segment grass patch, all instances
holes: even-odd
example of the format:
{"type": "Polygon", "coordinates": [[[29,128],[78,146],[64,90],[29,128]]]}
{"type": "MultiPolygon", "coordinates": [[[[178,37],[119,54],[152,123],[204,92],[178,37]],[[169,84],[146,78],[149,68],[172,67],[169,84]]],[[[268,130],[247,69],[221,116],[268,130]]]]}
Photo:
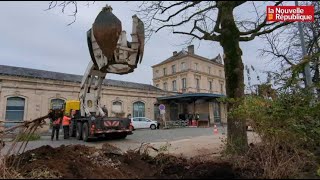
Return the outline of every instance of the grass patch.
{"type": "Polygon", "coordinates": [[[36,133],[32,134],[28,134],[30,135],[26,134],[19,134],[17,138],[18,143],[19,142],[24,141],[35,141],[40,139],[42,137],[38,134],[34,134],[36,133]]]}

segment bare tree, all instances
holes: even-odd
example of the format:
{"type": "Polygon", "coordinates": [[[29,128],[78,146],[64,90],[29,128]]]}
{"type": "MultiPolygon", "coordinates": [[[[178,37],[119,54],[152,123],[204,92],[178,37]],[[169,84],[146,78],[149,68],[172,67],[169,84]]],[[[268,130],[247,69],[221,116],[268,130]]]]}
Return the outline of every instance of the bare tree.
{"type": "MultiPolygon", "coordinates": [[[[291,23],[289,22],[267,22],[266,17],[266,7],[263,1],[259,8],[257,2],[237,1],[145,1],[140,4],[138,12],[139,16],[144,21],[146,30],[149,36],[162,29],[171,29],[174,34],[186,35],[190,37],[190,41],[196,40],[218,41],[223,48],[224,54],[225,73],[226,81],[226,91],[228,98],[239,100],[244,97],[244,66],[242,60],[242,51],[239,44],[240,41],[250,41],[259,36],[270,33],[291,23]],[[234,10],[238,8],[244,7],[248,5],[252,6],[247,10],[254,10],[256,18],[248,17],[242,20],[234,15],[234,10]],[[258,9],[264,8],[261,14],[258,9]]],[[[232,152],[241,153],[247,149],[247,137],[245,120],[238,119],[237,117],[228,117],[228,132],[227,149],[232,150],[232,152]]],[[[228,104],[228,112],[238,106],[239,101],[235,101],[236,103],[228,104]]],[[[282,1],[273,1],[271,5],[277,6],[282,4],[282,1]]]]}
{"type": "MultiPolygon", "coordinates": [[[[313,5],[315,9],[315,21],[302,23],[304,33],[304,37],[306,44],[307,53],[307,57],[302,57],[301,43],[300,43],[298,27],[297,23],[290,24],[290,28],[284,29],[275,33],[271,33],[264,36],[263,38],[268,42],[265,48],[260,50],[262,56],[267,56],[271,55],[271,61],[280,63],[282,68],[280,73],[270,72],[275,75],[273,79],[279,82],[284,82],[280,88],[285,89],[291,89],[297,87],[300,83],[306,79],[299,76],[304,73],[303,69],[301,67],[307,62],[311,62],[311,71],[315,85],[319,84],[320,80],[319,72],[320,54],[320,46],[319,42],[320,38],[320,2],[314,1],[307,1],[302,5],[313,5]]],[[[318,86],[317,91],[320,96],[320,89],[318,86]]]]}
{"type": "MultiPolygon", "coordinates": [[[[51,10],[58,7],[59,8],[61,8],[61,12],[64,13],[65,13],[66,9],[67,8],[71,6],[71,7],[73,10],[71,14],[68,15],[71,16],[74,18],[73,21],[68,24],[68,26],[72,24],[76,21],[76,16],[78,12],[78,2],[76,1],[51,1],[49,4],[48,8],[45,10],[51,10]]],[[[94,4],[96,2],[94,1],[87,1],[86,4],[86,6],[90,7],[90,4],[94,4]]]]}
{"type": "MultiPolygon", "coordinates": [[[[264,13],[260,14],[256,2],[238,1],[178,1],[172,2],[156,1],[150,2],[142,2],[139,12],[147,26],[150,35],[164,28],[170,28],[174,34],[181,34],[190,36],[192,40],[206,40],[219,42],[223,49],[224,53],[224,57],[227,98],[240,99],[244,96],[244,66],[242,60],[242,51],[239,44],[240,41],[251,41],[257,37],[274,31],[291,23],[287,22],[267,22],[265,12],[266,6],[264,6],[264,13]],[[234,15],[234,9],[243,7],[247,3],[251,5],[256,14],[256,18],[253,20],[248,17],[248,20],[242,20],[234,15]]],[[[228,132],[227,149],[237,152],[244,152],[247,148],[247,142],[246,125],[245,120],[241,120],[236,117],[228,117],[228,132]]],[[[230,111],[238,105],[238,103],[228,103],[228,111],[230,111]]],[[[272,4],[276,6],[282,4],[282,0],[272,4]]]]}

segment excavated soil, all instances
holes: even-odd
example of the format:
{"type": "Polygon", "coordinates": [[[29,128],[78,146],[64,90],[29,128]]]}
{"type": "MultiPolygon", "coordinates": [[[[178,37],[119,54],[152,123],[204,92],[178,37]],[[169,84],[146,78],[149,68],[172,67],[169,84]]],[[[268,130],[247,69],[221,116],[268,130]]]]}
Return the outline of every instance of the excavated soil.
{"type": "Polygon", "coordinates": [[[29,151],[17,156],[11,156],[8,160],[8,164],[12,163],[14,159],[19,160],[19,165],[15,165],[19,173],[26,178],[69,178],[78,179],[89,178],[106,179],[110,178],[115,179],[123,178],[127,179],[138,178],[136,179],[155,178],[160,179],[208,178],[212,179],[221,178],[235,179],[241,177],[236,177],[236,173],[233,172],[232,167],[228,162],[215,162],[205,161],[187,160],[182,158],[164,154],[160,154],[155,157],[151,157],[147,155],[138,153],[137,151],[130,151],[123,153],[117,148],[105,143],[101,149],[79,145],[61,146],[57,148],[53,148],[50,146],[45,146],[29,151]]]}

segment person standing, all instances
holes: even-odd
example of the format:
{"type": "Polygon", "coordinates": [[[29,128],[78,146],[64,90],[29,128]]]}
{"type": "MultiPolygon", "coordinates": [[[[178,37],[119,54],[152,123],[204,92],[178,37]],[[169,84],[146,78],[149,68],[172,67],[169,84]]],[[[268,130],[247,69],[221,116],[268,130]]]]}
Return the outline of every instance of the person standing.
{"type": "Polygon", "coordinates": [[[62,119],[61,115],[61,111],[59,110],[55,110],[54,115],[52,118],[52,122],[53,120],[52,125],[53,125],[52,130],[51,140],[53,141],[55,132],[56,134],[56,140],[59,140],[59,132],[61,124],[62,119]]]}
{"type": "Polygon", "coordinates": [[[102,107],[102,110],[105,114],[106,117],[108,117],[108,111],[105,105],[102,107]]]}
{"type": "Polygon", "coordinates": [[[130,112],[127,116],[127,118],[131,119],[132,118],[130,112]]]}
{"type": "Polygon", "coordinates": [[[69,137],[69,129],[71,118],[66,115],[63,116],[62,124],[64,132],[64,139],[68,139],[69,137]]]}

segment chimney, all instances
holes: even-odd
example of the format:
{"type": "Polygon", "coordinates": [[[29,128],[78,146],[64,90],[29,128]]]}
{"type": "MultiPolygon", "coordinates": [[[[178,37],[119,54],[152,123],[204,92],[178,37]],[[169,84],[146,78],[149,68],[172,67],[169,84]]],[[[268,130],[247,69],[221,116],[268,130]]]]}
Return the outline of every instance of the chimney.
{"type": "Polygon", "coordinates": [[[173,54],[173,56],[177,55],[177,51],[174,51],[173,54]]]}
{"type": "Polygon", "coordinates": [[[190,45],[189,47],[188,45],[188,53],[190,54],[194,54],[194,45],[190,45]]]}

